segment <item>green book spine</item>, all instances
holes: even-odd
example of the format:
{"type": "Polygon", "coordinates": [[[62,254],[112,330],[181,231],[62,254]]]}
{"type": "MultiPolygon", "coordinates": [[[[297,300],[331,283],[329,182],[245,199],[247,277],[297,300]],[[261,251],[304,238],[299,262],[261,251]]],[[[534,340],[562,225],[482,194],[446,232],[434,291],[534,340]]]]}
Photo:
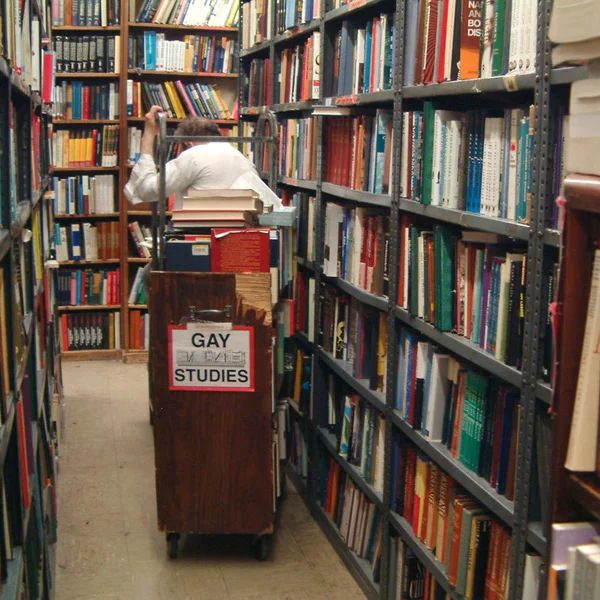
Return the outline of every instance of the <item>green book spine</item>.
{"type": "Polygon", "coordinates": [[[432,194],[433,166],[433,146],[435,110],[431,102],[424,102],[424,124],[423,145],[422,186],[422,196],[421,203],[427,205],[431,204],[432,194]]]}
{"type": "Polygon", "coordinates": [[[423,276],[424,278],[424,294],[425,298],[424,307],[424,320],[431,323],[430,298],[430,294],[433,294],[433,290],[430,290],[429,281],[429,271],[430,267],[429,262],[428,241],[431,234],[423,234],[423,248],[424,270],[423,276]]]}
{"type": "Polygon", "coordinates": [[[454,244],[451,231],[447,227],[440,226],[440,263],[439,267],[440,279],[440,294],[439,309],[435,313],[440,315],[438,328],[443,331],[451,331],[453,327],[453,289],[452,280],[454,271],[453,260],[453,252],[454,244]]]}
{"type": "Polygon", "coordinates": [[[463,406],[461,442],[460,447],[460,454],[459,459],[466,467],[470,468],[469,461],[469,449],[471,445],[472,425],[472,403],[473,391],[472,387],[473,375],[472,371],[468,371],[464,394],[463,406]]]}
{"type": "Polygon", "coordinates": [[[441,276],[440,263],[441,243],[440,226],[435,224],[434,229],[434,303],[433,301],[434,309],[434,326],[439,329],[440,327],[440,314],[441,308],[440,285],[441,276]]]}
{"type": "Polygon", "coordinates": [[[480,339],[481,319],[481,311],[483,284],[484,258],[485,252],[482,250],[477,250],[476,255],[476,264],[475,281],[473,295],[473,323],[471,339],[474,343],[479,344],[480,339]]]}
{"type": "Polygon", "coordinates": [[[410,236],[411,234],[411,246],[410,250],[411,256],[410,262],[411,266],[410,293],[410,313],[416,316],[418,313],[418,304],[419,282],[418,272],[419,272],[418,242],[420,234],[419,230],[415,227],[411,227],[410,236]]]}
{"type": "Polygon", "coordinates": [[[505,21],[505,8],[506,4],[505,0],[495,0],[495,7],[492,52],[492,76],[498,76],[503,74],[504,35],[505,21]]]}

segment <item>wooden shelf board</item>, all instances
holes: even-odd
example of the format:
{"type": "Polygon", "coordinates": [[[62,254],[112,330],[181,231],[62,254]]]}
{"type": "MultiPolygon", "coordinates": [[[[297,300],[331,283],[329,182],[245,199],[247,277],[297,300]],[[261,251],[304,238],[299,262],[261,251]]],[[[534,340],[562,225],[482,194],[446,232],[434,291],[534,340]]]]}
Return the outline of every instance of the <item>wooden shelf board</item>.
{"type": "Polygon", "coordinates": [[[81,31],[86,32],[120,32],[121,28],[120,26],[83,26],[71,25],[69,26],[52,26],[53,33],[60,33],[77,32],[81,31]]]}
{"type": "Polygon", "coordinates": [[[120,349],[106,349],[104,350],[89,350],[67,351],[60,352],[62,360],[67,362],[71,361],[104,360],[121,359],[124,352],[120,349]]]}
{"type": "Polygon", "coordinates": [[[83,214],[55,214],[54,217],[55,220],[60,219],[93,219],[114,218],[118,218],[120,215],[120,213],[117,212],[113,213],[105,213],[83,214]]]}
{"type": "Polygon", "coordinates": [[[80,305],[74,306],[68,305],[70,306],[57,306],[57,310],[60,312],[85,311],[94,311],[115,310],[119,310],[121,305],[80,305]]]}
{"type": "Polygon", "coordinates": [[[176,24],[143,23],[139,22],[129,22],[128,24],[129,28],[156,29],[174,30],[190,32],[204,32],[227,33],[238,33],[238,27],[227,27],[205,26],[192,26],[176,24]]]}
{"type": "Polygon", "coordinates": [[[163,76],[177,78],[183,77],[187,78],[191,77],[196,78],[221,78],[238,79],[238,73],[193,72],[171,71],[163,71],[135,69],[128,69],[128,75],[149,76],[163,76]]]}
{"type": "Polygon", "coordinates": [[[75,266],[84,265],[105,264],[117,264],[120,262],[119,259],[105,259],[101,260],[85,261],[64,261],[59,263],[59,266],[75,266]]]}
{"type": "MultiPolygon", "coordinates": [[[[233,126],[238,124],[238,120],[228,119],[216,119],[212,121],[220,125],[229,125],[233,126]]],[[[137,123],[143,123],[145,119],[142,117],[128,117],[128,122],[137,123]]],[[[167,118],[167,123],[179,123],[185,120],[184,118],[167,118]]]]}
{"type": "Polygon", "coordinates": [[[115,125],[119,124],[120,120],[104,119],[54,119],[53,122],[54,125],[83,125],[106,124],[111,124],[115,125]]]}
{"type": "Polygon", "coordinates": [[[600,519],[600,482],[595,474],[585,473],[573,473],[568,476],[568,483],[572,497],[574,498],[576,502],[597,519],[600,519]]]}
{"type": "Polygon", "coordinates": [[[148,350],[123,350],[123,361],[127,364],[140,364],[148,362],[148,350]]]}
{"type": "Polygon", "coordinates": [[[112,167],[103,167],[99,166],[87,167],[80,167],[72,166],[70,167],[54,167],[52,171],[53,173],[70,172],[110,172],[112,173],[120,171],[118,166],[112,167]]]}
{"type": "Polygon", "coordinates": [[[133,257],[128,257],[128,259],[127,259],[129,263],[146,263],[151,261],[152,260],[151,258],[133,257]]]}
{"type": "Polygon", "coordinates": [[[121,75],[118,73],[107,73],[73,72],[63,72],[59,73],[55,73],[55,77],[58,79],[62,78],[67,79],[83,79],[87,78],[96,79],[100,78],[107,79],[118,79],[121,75]]]}
{"type": "Polygon", "coordinates": [[[128,304],[128,308],[131,310],[146,310],[148,309],[148,305],[146,304],[128,304]]]}

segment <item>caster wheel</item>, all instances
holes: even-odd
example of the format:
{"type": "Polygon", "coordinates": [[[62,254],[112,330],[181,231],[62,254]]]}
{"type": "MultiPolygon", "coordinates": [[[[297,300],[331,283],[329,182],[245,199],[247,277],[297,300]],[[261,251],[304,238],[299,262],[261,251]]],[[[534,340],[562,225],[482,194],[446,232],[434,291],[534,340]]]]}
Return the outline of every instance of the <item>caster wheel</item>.
{"type": "Polygon", "coordinates": [[[264,535],[258,538],[258,540],[254,543],[253,548],[255,555],[256,559],[260,561],[266,561],[270,553],[271,547],[271,536],[264,535]]]}
{"type": "Polygon", "coordinates": [[[167,534],[167,554],[170,559],[176,559],[178,555],[178,548],[179,534],[167,534]]]}

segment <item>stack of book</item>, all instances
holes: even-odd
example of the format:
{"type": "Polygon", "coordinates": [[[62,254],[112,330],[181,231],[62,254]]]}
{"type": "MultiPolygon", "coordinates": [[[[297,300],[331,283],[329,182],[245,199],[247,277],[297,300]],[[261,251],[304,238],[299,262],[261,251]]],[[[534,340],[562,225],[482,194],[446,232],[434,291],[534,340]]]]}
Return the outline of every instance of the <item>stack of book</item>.
{"type": "Polygon", "coordinates": [[[252,0],[242,3],[242,23],[241,40],[242,48],[245,49],[269,39],[271,34],[273,21],[273,6],[276,0],[252,0]]]}
{"type": "Polygon", "coordinates": [[[138,267],[137,271],[132,283],[128,299],[128,304],[130,305],[147,304],[147,301],[143,279],[144,267],[138,267]]]}
{"type": "Polygon", "coordinates": [[[404,47],[404,85],[426,84],[461,79],[485,78],[509,73],[518,74],[535,72],[537,29],[537,4],[531,0],[517,0],[510,5],[510,25],[506,27],[506,3],[487,0],[409,0],[406,11],[406,39],[404,47]]]}
{"type": "Polygon", "coordinates": [[[110,222],[100,222],[95,225],[88,223],[75,223],[66,227],[55,224],[54,238],[55,236],[56,257],[59,262],[74,261],[91,261],[119,259],[119,224],[115,221],[110,222]]]}
{"type": "Polygon", "coordinates": [[[320,44],[321,34],[317,31],[310,36],[304,43],[293,48],[285,48],[281,54],[279,78],[279,103],[292,103],[302,100],[319,99],[321,81],[320,70],[320,44]]]}
{"type": "Polygon", "coordinates": [[[142,82],[127,80],[127,115],[133,117],[142,117],[154,105],[161,106],[165,111],[168,118],[184,118],[189,115],[205,117],[212,119],[231,119],[231,113],[223,96],[215,84],[190,83],[185,85],[182,81],[170,81],[162,83],[142,82]]]}
{"type": "Polygon", "coordinates": [[[388,255],[389,237],[389,216],[378,214],[372,210],[361,207],[352,208],[329,202],[326,206],[325,229],[325,244],[323,274],[329,277],[339,277],[371,293],[385,296],[389,295],[389,277],[385,259],[388,255]]]}
{"type": "Polygon", "coordinates": [[[398,305],[443,331],[453,331],[469,339],[501,362],[520,369],[521,363],[524,314],[523,309],[526,273],[526,254],[517,251],[509,252],[501,247],[499,235],[465,231],[460,232],[443,225],[425,227],[414,225],[406,214],[402,219],[400,235],[401,248],[398,305]]]}
{"type": "Polygon", "coordinates": [[[202,3],[191,0],[143,0],[136,15],[135,12],[136,3],[131,1],[129,5],[130,13],[130,20],[141,23],[150,23],[193,26],[232,27],[237,24],[239,8],[239,3],[234,0],[225,0],[221,2],[217,0],[210,0],[202,3]]]}
{"type": "Polygon", "coordinates": [[[137,69],[182,72],[233,73],[234,66],[235,41],[224,36],[192,35],[186,35],[183,40],[169,40],[165,38],[165,34],[152,31],[146,31],[141,35],[129,35],[128,69],[137,69]]]}
{"type": "Polygon", "coordinates": [[[110,36],[102,35],[70,36],[56,35],[53,40],[56,56],[56,73],[109,73],[118,74],[120,70],[121,47],[119,35],[110,36]]]}
{"type": "Polygon", "coordinates": [[[63,81],[54,87],[53,98],[53,112],[56,119],[72,120],[103,119],[114,120],[119,119],[119,82],[103,84],[94,84],[88,85],[81,82],[69,82],[63,81]]]}
{"type": "Polygon", "coordinates": [[[412,448],[400,446],[395,453],[399,458],[394,466],[393,477],[392,509],[406,520],[415,534],[434,554],[459,597],[474,598],[492,597],[504,600],[508,597],[508,578],[512,549],[512,539],[510,530],[499,522],[449,476],[427,457],[412,448]]]}
{"type": "Polygon", "coordinates": [[[381,194],[391,194],[391,181],[393,134],[392,111],[378,109],[375,116],[343,117],[331,117],[326,120],[326,153],[325,180],[330,183],[358,190],[381,194]]]}
{"type": "Polygon", "coordinates": [[[61,314],[60,321],[61,349],[64,352],[82,350],[120,349],[120,312],[107,313],[98,312],[88,313],[84,312],[73,314],[61,314]]]}
{"type": "Polygon", "coordinates": [[[494,117],[482,111],[462,112],[435,109],[432,103],[424,102],[424,111],[404,112],[402,145],[404,158],[400,172],[400,192],[402,196],[423,203],[527,223],[530,219],[532,188],[532,166],[534,113],[532,106],[527,109],[508,109],[494,117]]]}
{"type": "Polygon", "coordinates": [[[100,128],[72,130],[59,130],[55,132],[52,141],[54,166],[60,168],[97,167],[116,167],[118,162],[119,125],[106,125],[100,128]]]}
{"type": "Polygon", "coordinates": [[[54,203],[54,215],[62,215],[66,214],[75,215],[104,214],[117,212],[115,196],[115,175],[98,175],[92,176],[82,175],[65,178],[53,177],[54,203]]]}
{"type": "Polygon", "coordinates": [[[267,106],[271,104],[270,76],[271,66],[271,62],[269,58],[263,59],[254,59],[250,62],[248,78],[245,81],[245,93],[246,105],[250,107],[259,106],[267,106]]]}
{"type": "Polygon", "coordinates": [[[121,4],[119,0],[96,0],[93,2],[82,2],[79,0],[66,0],[63,2],[58,2],[52,5],[52,23],[54,27],[71,26],[92,26],[96,27],[117,26],[120,24],[121,4]]]}
{"type": "Polygon", "coordinates": [[[317,120],[312,118],[302,119],[285,119],[279,122],[279,132],[278,173],[284,176],[296,179],[315,180],[317,167],[317,120]]]}
{"type": "Polygon", "coordinates": [[[386,345],[387,325],[386,314],[361,303],[330,284],[322,283],[320,291],[322,306],[319,333],[319,343],[325,351],[335,358],[348,362],[355,378],[367,380],[370,389],[385,393],[386,387],[386,380],[385,376],[387,363],[386,345]]]}
{"type": "Polygon", "coordinates": [[[341,28],[336,35],[334,43],[335,48],[331,94],[341,96],[375,92],[392,88],[393,78],[394,15],[383,13],[373,19],[359,25],[347,20],[343,22],[341,28]]]}
{"type": "Polygon", "coordinates": [[[120,272],[118,268],[110,271],[105,269],[101,270],[81,269],[73,269],[59,270],[58,275],[56,297],[59,306],[111,306],[120,304],[120,272]]]}
{"type": "Polygon", "coordinates": [[[190,189],[187,196],[183,197],[183,208],[173,210],[172,219],[173,226],[178,229],[211,228],[230,228],[251,226],[263,209],[262,202],[253,190],[202,190],[190,189]]]}
{"type": "Polygon", "coordinates": [[[322,470],[320,488],[320,502],[324,511],[336,525],[342,538],[347,546],[359,557],[367,560],[370,564],[374,581],[379,582],[381,558],[383,543],[383,520],[375,505],[371,502],[333,458],[327,458],[326,450],[321,460],[322,464],[322,470]]]}
{"type": "Polygon", "coordinates": [[[516,466],[516,455],[519,426],[519,392],[481,373],[476,372],[432,344],[412,330],[402,329],[398,337],[399,355],[397,378],[396,407],[400,416],[431,442],[441,442],[460,463],[489,482],[491,487],[510,500],[514,498],[516,466]]]}

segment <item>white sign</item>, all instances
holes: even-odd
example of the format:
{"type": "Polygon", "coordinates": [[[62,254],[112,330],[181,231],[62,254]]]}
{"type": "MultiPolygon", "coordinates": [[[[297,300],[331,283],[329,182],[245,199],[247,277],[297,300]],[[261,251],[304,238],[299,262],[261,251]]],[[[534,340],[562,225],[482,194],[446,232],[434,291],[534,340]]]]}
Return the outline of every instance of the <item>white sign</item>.
{"type": "Polygon", "coordinates": [[[254,331],[253,327],[237,326],[226,328],[218,324],[201,324],[196,323],[187,325],[169,326],[169,369],[171,390],[225,391],[248,392],[255,392],[254,379],[254,331]]]}

